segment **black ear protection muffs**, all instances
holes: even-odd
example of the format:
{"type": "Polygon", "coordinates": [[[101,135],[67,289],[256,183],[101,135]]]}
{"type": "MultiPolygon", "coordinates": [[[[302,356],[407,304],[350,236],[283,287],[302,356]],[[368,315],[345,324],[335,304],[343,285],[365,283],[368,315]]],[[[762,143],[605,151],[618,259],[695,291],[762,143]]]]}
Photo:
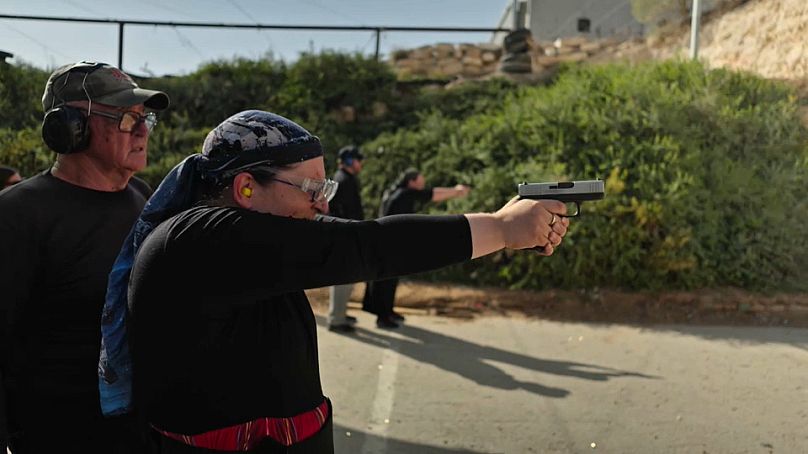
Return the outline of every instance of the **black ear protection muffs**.
{"type": "MultiPolygon", "coordinates": [[[[87,116],[79,109],[66,105],[62,102],[45,113],[42,125],[42,138],[49,148],[58,153],[65,154],[81,151],[88,147],[90,138],[90,132],[87,126],[87,116]]],[[[63,75],[56,78],[69,77],[71,73],[80,73],[85,79],[88,74],[104,66],[98,63],[90,64],[83,62],[75,65],[67,70],[63,75]]],[[[54,90],[54,99],[56,93],[54,90]]],[[[55,79],[54,83],[58,83],[55,79]]]]}
{"type": "Polygon", "coordinates": [[[45,143],[54,151],[61,154],[65,154],[77,152],[86,148],[89,144],[90,135],[87,126],[87,116],[80,110],[71,106],[62,105],[48,111],[45,115],[42,125],[42,137],[45,143]]]}
{"type": "Polygon", "coordinates": [[[345,157],[342,161],[344,165],[349,166],[351,166],[353,162],[353,158],[351,157],[345,157]]]}

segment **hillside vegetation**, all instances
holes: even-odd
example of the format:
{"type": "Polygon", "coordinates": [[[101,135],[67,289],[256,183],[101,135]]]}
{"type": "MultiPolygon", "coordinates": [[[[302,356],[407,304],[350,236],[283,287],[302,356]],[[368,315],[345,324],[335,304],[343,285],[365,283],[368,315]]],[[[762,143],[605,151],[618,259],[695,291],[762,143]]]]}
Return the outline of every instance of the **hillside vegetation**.
{"type": "MultiPolygon", "coordinates": [[[[329,170],[334,169],[336,150],[345,143],[362,144],[368,157],[362,179],[368,216],[376,213],[381,192],[405,166],[419,166],[434,186],[464,182],[474,187],[470,198],[427,208],[434,211],[494,210],[515,194],[517,182],[600,178],[606,180],[607,199],[585,205],[562,248],[549,260],[528,252],[506,252],[430,275],[434,278],[526,288],[563,288],[684,289],[731,286],[752,290],[805,290],[808,259],[808,212],[803,191],[808,171],[807,135],[798,115],[799,102],[788,87],[756,76],[676,62],[566,68],[546,87],[520,87],[501,79],[465,84],[447,90],[421,89],[397,82],[389,67],[361,56],[330,53],[304,56],[294,64],[241,60],[212,63],[187,76],[143,81],[145,87],[163,89],[172,96],[172,107],[163,114],[150,142],[151,163],[142,176],[155,185],[182,156],[198,151],[207,131],[232,113],[249,108],[267,109],[292,118],[323,138],[329,170]]],[[[38,124],[42,115],[38,102],[47,74],[34,68],[0,66],[0,161],[20,167],[27,176],[47,166],[52,159],[39,138],[38,124]]]]}

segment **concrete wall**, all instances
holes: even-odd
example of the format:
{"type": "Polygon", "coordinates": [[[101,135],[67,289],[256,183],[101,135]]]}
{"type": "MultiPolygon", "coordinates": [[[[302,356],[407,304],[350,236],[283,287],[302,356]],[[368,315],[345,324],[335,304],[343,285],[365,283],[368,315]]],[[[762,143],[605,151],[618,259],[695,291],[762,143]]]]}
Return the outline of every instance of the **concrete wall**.
{"type": "Polygon", "coordinates": [[[584,36],[591,39],[612,36],[626,37],[643,35],[645,30],[643,25],[636,21],[631,12],[631,4],[629,0],[529,0],[528,15],[529,26],[535,39],[540,40],[551,40],[576,36],[584,36]],[[579,19],[589,19],[591,30],[587,33],[578,31],[579,19]]]}
{"type": "MultiPolygon", "coordinates": [[[[579,36],[594,39],[609,37],[625,38],[644,35],[645,27],[635,20],[631,12],[630,0],[519,0],[520,23],[531,29],[534,39],[542,41],[551,41],[557,38],[567,38],[579,36]],[[578,31],[579,19],[589,19],[589,32],[578,31]]],[[[509,1],[497,25],[500,29],[513,27],[512,1],[509,1]]],[[[489,42],[501,45],[506,33],[494,33],[489,42]]]]}

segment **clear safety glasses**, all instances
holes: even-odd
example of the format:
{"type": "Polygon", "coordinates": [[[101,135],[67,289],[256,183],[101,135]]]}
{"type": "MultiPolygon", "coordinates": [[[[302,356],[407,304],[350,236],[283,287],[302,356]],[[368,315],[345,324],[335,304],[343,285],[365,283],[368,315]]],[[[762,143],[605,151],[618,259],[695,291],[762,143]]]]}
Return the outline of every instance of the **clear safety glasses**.
{"type": "Polygon", "coordinates": [[[281,179],[275,171],[264,168],[250,168],[244,170],[253,174],[258,173],[270,180],[276,181],[280,183],[295,187],[304,192],[308,193],[311,197],[311,202],[327,201],[331,201],[336,193],[339,183],[330,179],[319,180],[308,178],[296,181],[293,176],[287,176],[281,179]]]}
{"type": "Polygon", "coordinates": [[[298,184],[293,182],[275,177],[272,177],[272,180],[285,184],[296,187],[302,191],[310,194],[312,202],[317,201],[331,201],[336,193],[338,186],[338,182],[329,179],[321,180],[315,180],[307,178],[304,178],[302,182],[298,184]]]}

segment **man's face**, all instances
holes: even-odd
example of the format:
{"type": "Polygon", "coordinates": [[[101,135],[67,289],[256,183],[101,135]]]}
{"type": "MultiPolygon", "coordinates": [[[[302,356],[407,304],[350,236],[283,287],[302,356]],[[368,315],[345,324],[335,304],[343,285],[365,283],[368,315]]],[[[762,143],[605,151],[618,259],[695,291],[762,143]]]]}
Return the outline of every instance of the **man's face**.
{"type": "Polygon", "coordinates": [[[358,159],[353,159],[351,168],[352,167],[354,174],[358,174],[362,170],[363,164],[362,160],[358,159]]]}
{"type": "MultiPolygon", "coordinates": [[[[111,170],[115,170],[134,173],[144,169],[147,163],[147,145],[149,134],[148,128],[144,122],[139,122],[131,132],[119,131],[119,120],[91,114],[87,117],[90,130],[90,144],[85,153],[101,162],[111,170]]],[[[100,111],[116,115],[129,111],[144,115],[146,107],[142,104],[129,107],[116,107],[93,103],[91,107],[93,112],[100,111]]]]}
{"type": "MultiPolygon", "coordinates": [[[[293,185],[274,180],[262,186],[256,185],[252,197],[252,209],[264,213],[269,213],[279,216],[307,219],[312,219],[318,214],[328,214],[328,202],[324,200],[318,200],[312,201],[312,196],[308,193],[293,185]]],[[[300,163],[291,168],[280,171],[276,174],[276,178],[294,183],[302,182],[306,178],[319,181],[325,179],[324,161],[322,157],[318,157],[300,163]]]]}

